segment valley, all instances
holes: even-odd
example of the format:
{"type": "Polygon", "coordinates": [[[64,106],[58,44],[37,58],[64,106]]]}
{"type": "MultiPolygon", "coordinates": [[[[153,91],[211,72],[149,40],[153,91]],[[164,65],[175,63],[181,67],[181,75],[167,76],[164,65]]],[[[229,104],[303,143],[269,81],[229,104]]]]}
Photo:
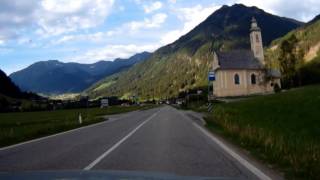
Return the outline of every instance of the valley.
{"type": "Polygon", "coordinates": [[[2,18],[1,13],[6,9],[27,12],[25,5],[13,1],[0,2],[0,23],[5,28],[0,30],[0,64],[6,64],[0,70],[0,179],[32,179],[52,176],[61,179],[74,179],[88,177],[131,179],[261,179],[265,180],[300,179],[320,179],[320,113],[320,16],[315,5],[308,17],[304,6],[298,11],[290,6],[284,7],[290,9],[281,15],[284,5],[276,1],[270,2],[275,7],[281,7],[276,10],[256,3],[218,2],[163,1],[83,1],[69,3],[62,1],[41,0],[33,6],[39,8],[23,18],[2,18]],[[296,13],[287,16],[290,11],[296,13]]]}

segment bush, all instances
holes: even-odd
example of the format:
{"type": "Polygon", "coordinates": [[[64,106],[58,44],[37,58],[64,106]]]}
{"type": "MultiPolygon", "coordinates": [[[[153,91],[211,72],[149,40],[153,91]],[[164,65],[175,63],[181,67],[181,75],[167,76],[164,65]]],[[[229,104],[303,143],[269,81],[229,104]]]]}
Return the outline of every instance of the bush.
{"type": "Polygon", "coordinates": [[[281,89],[279,85],[278,84],[277,82],[274,86],[274,92],[277,93],[281,92],[281,89]]]}
{"type": "Polygon", "coordinates": [[[0,112],[4,112],[5,111],[8,109],[10,104],[9,103],[6,98],[2,97],[0,97],[0,112]]]}
{"type": "Polygon", "coordinates": [[[300,68],[301,80],[303,85],[314,84],[319,84],[320,82],[320,56],[317,57],[317,58],[308,63],[302,67],[300,68]]]}

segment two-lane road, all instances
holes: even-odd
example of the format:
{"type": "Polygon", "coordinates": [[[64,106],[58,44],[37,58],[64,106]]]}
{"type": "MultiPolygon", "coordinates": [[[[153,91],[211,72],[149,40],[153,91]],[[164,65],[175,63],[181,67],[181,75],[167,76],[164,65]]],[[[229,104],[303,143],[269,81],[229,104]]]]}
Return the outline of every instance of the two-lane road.
{"type": "Polygon", "coordinates": [[[169,106],[142,111],[130,112],[105,122],[88,127],[16,146],[13,147],[0,149],[0,171],[60,170],[114,170],[160,172],[171,173],[186,176],[227,177],[233,177],[247,179],[269,179],[266,175],[249,163],[241,158],[237,158],[238,154],[233,154],[227,150],[220,144],[216,142],[198,125],[188,118],[184,113],[169,106]]]}

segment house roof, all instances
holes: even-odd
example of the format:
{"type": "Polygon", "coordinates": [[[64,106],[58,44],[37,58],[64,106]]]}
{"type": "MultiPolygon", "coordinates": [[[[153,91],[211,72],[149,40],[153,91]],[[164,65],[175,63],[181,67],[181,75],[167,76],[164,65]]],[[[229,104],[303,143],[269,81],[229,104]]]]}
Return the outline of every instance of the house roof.
{"type": "Polygon", "coordinates": [[[233,50],[235,51],[223,52],[219,52],[217,53],[218,61],[220,68],[218,69],[263,69],[263,65],[256,59],[251,51],[247,50],[233,50]]]}

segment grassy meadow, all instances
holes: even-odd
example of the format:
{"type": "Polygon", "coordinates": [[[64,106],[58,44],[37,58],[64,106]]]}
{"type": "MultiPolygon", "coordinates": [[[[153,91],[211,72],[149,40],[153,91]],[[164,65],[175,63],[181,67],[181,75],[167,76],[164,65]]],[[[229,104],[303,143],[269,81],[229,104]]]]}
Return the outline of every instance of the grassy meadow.
{"type": "Polygon", "coordinates": [[[227,137],[232,141],[237,143],[265,162],[278,168],[285,172],[286,179],[320,179],[320,85],[314,85],[290,90],[282,93],[265,96],[252,97],[241,101],[229,103],[216,104],[212,113],[210,113],[206,119],[208,128],[213,131],[227,137]]]}
{"type": "Polygon", "coordinates": [[[4,113],[0,113],[0,147],[1,147],[36,138],[68,130],[87,125],[100,122],[106,120],[101,116],[106,115],[120,113],[150,108],[153,106],[131,106],[127,107],[113,106],[106,108],[102,109],[98,108],[78,109],[62,110],[52,111],[30,112],[4,113]],[[82,124],[79,124],[78,117],[80,112],[82,116],[82,124]]]}

